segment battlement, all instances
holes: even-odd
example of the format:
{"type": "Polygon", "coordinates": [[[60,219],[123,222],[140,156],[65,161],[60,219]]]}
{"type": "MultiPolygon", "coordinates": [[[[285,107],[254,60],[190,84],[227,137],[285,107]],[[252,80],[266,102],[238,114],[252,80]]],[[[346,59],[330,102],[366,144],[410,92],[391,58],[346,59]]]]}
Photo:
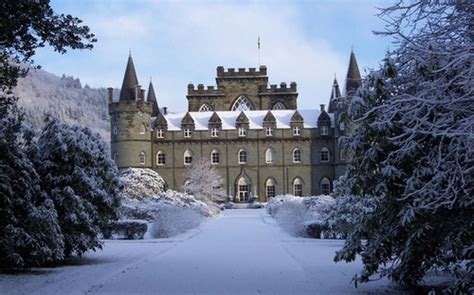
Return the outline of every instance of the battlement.
{"type": "Polygon", "coordinates": [[[289,88],[288,86],[285,82],[281,82],[279,87],[275,84],[271,84],[269,87],[265,86],[260,86],[260,89],[259,89],[262,94],[267,94],[282,93],[297,92],[297,83],[295,82],[291,82],[289,88]]]}
{"type": "Polygon", "coordinates": [[[267,75],[267,70],[266,66],[263,65],[258,68],[260,69],[252,68],[238,68],[237,70],[234,68],[228,68],[226,71],[223,66],[221,66],[217,67],[217,78],[253,78],[262,77],[267,75]]]}
{"type": "Polygon", "coordinates": [[[206,86],[206,87],[202,84],[198,84],[196,88],[194,84],[190,83],[187,88],[188,92],[188,95],[200,95],[207,96],[224,95],[222,91],[223,91],[224,87],[222,86],[217,86],[217,88],[214,86],[206,86]]]}

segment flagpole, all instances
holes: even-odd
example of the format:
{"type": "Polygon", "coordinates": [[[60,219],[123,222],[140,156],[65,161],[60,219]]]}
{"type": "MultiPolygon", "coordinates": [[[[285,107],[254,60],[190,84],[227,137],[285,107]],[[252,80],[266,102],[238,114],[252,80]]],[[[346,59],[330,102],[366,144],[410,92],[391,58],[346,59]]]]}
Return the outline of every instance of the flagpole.
{"type": "Polygon", "coordinates": [[[260,59],[260,36],[258,36],[258,66],[260,67],[261,64],[260,59]]]}

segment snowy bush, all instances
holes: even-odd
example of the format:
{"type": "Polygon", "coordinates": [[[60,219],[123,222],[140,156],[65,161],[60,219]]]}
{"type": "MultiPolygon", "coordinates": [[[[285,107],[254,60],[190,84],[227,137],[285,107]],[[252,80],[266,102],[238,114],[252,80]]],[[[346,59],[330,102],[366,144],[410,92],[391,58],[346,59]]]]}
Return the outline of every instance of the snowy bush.
{"type": "Polygon", "coordinates": [[[159,202],[155,208],[156,216],[150,227],[150,233],[153,238],[168,238],[184,232],[198,226],[203,221],[203,216],[189,207],[183,207],[163,202],[159,202]]]}
{"type": "Polygon", "coordinates": [[[330,196],[320,195],[322,196],[303,197],[299,197],[291,195],[284,195],[274,197],[267,203],[266,208],[269,214],[273,216],[279,225],[292,235],[297,236],[311,236],[309,237],[319,238],[321,233],[328,232],[327,215],[335,204],[335,200],[330,196]],[[314,233],[320,233],[318,235],[314,233]]]}
{"type": "Polygon", "coordinates": [[[194,160],[191,166],[187,168],[186,175],[186,180],[183,186],[183,191],[194,196],[198,199],[207,203],[222,202],[226,200],[227,196],[225,191],[223,188],[223,182],[222,178],[218,173],[214,166],[205,158],[199,158],[194,160]]]}
{"type": "Polygon", "coordinates": [[[126,197],[130,199],[141,199],[151,197],[151,196],[164,191],[165,182],[162,178],[158,173],[151,169],[145,168],[128,168],[120,171],[120,176],[123,186],[122,194],[126,197]]]}
{"type": "Polygon", "coordinates": [[[104,238],[108,239],[112,238],[117,239],[128,239],[130,240],[143,239],[146,232],[148,228],[148,222],[143,220],[121,220],[114,222],[110,223],[103,232],[104,238]]]}
{"type": "Polygon", "coordinates": [[[248,207],[250,209],[257,209],[264,208],[264,205],[262,203],[255,200],[249,204],[248,207]]]}

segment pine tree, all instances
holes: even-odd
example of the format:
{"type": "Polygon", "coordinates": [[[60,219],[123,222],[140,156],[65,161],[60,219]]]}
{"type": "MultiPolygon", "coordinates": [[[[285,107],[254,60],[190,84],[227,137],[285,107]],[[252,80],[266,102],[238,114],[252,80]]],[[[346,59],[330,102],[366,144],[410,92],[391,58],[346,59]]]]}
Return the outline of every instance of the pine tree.
{"type": "Polygon", "coordinates": [[[53,201],[58,214],[59,221],[65,241],[64,255],[68,256],[74,253],[81,255],[88,250],[94,250],[101,247],[99,236],[101,232],[110,221],[116,219],[118,214],[120,182],[118,176],[118,171],[115,164],[108,155],[108,147],[98,134],[93,134],[89,129],[76,126],[69,126],[52,118],[48,118],[44,129],[39,138],[38,143],[40,157],[36,164],[36,168],[42,178],[44,187],[53,201]]]}
{"type": "Polygon", "coordinates": [[[206,202],[224,201],[226,197],[226,194],[223,188],[223,182],[222,178],[211,164],[210,161],[205,158],[199,158],[194,160],[191,166],[186,170],[186,179],[183,187],[183,191],[194,196],[197,199],[206,202]]]}
{"type": "Polygon", "coordinates": [[[474,276],[474,201],[473,197],[474,147],[474,98],[473,66],[474,54],[472,17],[474,13],[474,7],[466,1],[437,2],[421,1],[408,4],[399,3],[381,12],[391,23],[386,33],[396,37],[399,46],[387,55],[382,67],[369,75],[349,107],[349,115],[355,127],[346,142],[352,161],[347,170],[344,181],[339,189],[343,196],[338,200],[338,207],[334,214],[337,228],[347,231],[348,236],[344,248],[337,253],[336,260],[352,261],[360,253],[365,267],[358,281],[368,281],[370,276],[377,273],[408,286],[414,286],[420,283],[427,271],[435,267],[440,267],[456,275],[458,279],[452,286],[452,290],[472,293],[474,276]]]}

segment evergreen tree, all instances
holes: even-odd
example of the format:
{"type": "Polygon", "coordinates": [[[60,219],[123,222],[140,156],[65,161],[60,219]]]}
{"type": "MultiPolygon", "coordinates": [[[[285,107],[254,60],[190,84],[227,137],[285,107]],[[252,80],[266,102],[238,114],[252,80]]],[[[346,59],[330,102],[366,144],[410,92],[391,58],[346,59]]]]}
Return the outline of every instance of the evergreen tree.
{"type": "Polygon", "coordinates": [[[69,126],[52,118],[48,118],[45,127],[38,140],[38,144],[40,156],[36,164],[36,168],[42,179],[44,187],[54,203],[64,238],[65,245],[64,254],[68,256],[74,253],[81,255],[87,250],[101,248],[99,235],[109,221],[116,219],[118,214],[120,183],[116,166],[109,156],[108,147],[98,134],[93,134],[89,129],[76,126],[69,126]]]}
{"type": "Polygon", "coordinates": [[[474,209],[473,188],[474,136],[473,65],[474,55],[472,19],[474,8],[468,1],[419,1],[408,4],[401,2],[381,12],[391,23],[385,33],[397,37],[398,47],[388,54],[381,69],[371,73],[350,103],[349,114],[355,126],[346,143],[352,159],[339,191],[343,196],[339,198],[337,210],[333,214],[336,226],[348,234],[344,248],[337,253],[336,260],[352,261],[360,253],[365,267],[358,281],[368,281],[371,275],[379,273],[405,285],[412,286],[419,284],[428,270],[441,267],[457,276],[457,281],[451,286],[453,290],[472,293],[474,277],[474,209]]]}

